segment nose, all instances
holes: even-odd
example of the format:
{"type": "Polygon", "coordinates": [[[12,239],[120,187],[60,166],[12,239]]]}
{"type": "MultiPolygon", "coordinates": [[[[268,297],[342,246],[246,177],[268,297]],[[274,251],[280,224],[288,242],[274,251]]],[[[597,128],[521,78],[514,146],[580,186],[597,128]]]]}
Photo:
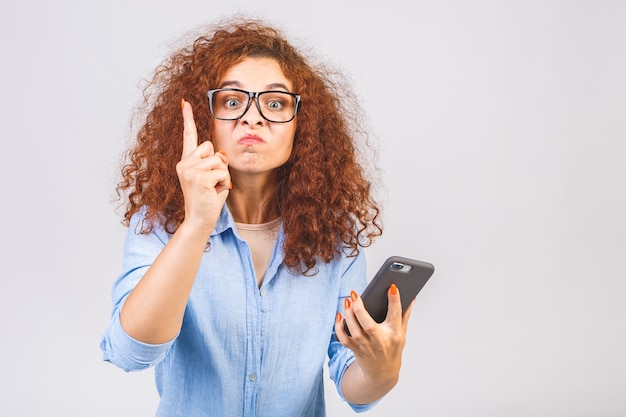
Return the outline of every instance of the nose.
{"type": "Polygon", "coordinates": [[[248,108],[245,113],[241,117],[239,122],[250,125],[263,124],[267,121],[263,117],[260,112],[258,103],[257,98],[252,97],[248,108]]]}

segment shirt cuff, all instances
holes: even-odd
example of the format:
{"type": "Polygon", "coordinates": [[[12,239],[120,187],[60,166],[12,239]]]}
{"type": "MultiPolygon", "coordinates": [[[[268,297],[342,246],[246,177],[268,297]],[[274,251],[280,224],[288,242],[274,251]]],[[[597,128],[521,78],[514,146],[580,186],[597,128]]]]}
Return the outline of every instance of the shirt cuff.
{"type": "Polygon", "coordinates": [[[119,313],[121,309],[118,309],[114,316],[107,332],[104,336],[101,343],[101,348],[103,352],[103,360],[110,362],[127,371],[136,371],[148,368],[155,365],[163,360],[176,338],[162,344],[150,344],[139,341],[128,335],[121,325],[119,313]]]}
{"type": "MultiPolygon", "coordinates": [[[[354,353],[350,350],[342,346],[341,348],[342,352],[338,353],[338,357],[333,358],[329,364],[331,378],[335,381],[336,387],[340,397],[344,401],[356,412],[359,413],[367,411],[373,408],[380,400],[377,400],[367,404],[356,404],[352,403],[346,399],[342,391],[341,384],[346,371],[351,364],[355,361],[354,353]]],[[[332,343],[341,343],[337,341],[332,343]]]]}

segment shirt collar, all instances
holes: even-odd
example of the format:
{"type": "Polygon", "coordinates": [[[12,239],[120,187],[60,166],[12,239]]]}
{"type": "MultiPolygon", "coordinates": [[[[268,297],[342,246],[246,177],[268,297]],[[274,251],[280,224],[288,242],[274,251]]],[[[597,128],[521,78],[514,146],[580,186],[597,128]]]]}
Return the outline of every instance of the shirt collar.
{"type": "MultiPolygon", "coordinates": [[[[278,234],[274,245],[274,249],[266,274],[266,279],[264,279],[263,286],[267,285],[272,279],[275,274],[282,263],[283,257],[283,253],[282,249],[284,244],[285,237],[284,224],[281,222],[278,234]]],[[[242,239],[238,232],[236,225],[227,204],[224,204],[216,225],[211,233],[211,237],[219,235],[230,230],[231,230],[236,239],[241,241],[242,239]]]]}
{"type": "Polygon", "coordinates": [[[219,235],[230,229],[236,231],[235,223],[231,213],[227,205],[228,204],[224,204],[216,225],[212,231],[211,236],[219,235]]]}
{"type": "MultiPolygon", "coordinates": [[[[239,236],[236,226],[235,222],[229,209],[227,204],[224,204],[216,225],[212,231],[211,236],[219,235],[231,229],[236,236],[239,236]]],[[[278,242],[281,246],[284,241],[284,231],[282,221],[277,238],[278,242]]]]}

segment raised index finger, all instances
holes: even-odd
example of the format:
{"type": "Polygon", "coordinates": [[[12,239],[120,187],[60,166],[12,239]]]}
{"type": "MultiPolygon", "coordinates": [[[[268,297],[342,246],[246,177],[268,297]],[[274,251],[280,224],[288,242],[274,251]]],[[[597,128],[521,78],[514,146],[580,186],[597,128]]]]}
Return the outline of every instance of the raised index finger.
{"type": "Polygon", "coordinates": [[[183,120],[183,142],[182,157],[185,157],[195,150],[198,145],[197,128],[193,116],[193,111],[191,105],[183,99],[181,100],[181,104],[183,120]]]}

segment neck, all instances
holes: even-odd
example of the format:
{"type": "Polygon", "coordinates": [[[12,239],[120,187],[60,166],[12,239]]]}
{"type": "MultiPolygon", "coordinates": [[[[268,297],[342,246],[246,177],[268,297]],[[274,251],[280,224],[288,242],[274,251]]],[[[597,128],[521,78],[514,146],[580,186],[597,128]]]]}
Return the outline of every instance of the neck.
{"type": "Polygon", "coordinates": [[[227,204],[235,222],[249,224],[262,224],[276,219],[279,215],[273,199],[277,185],[277,175],[273,172],[263,176],[257,175],[248,175],[235,173],[231,171],[231,177],[233,184],[233,188],[229,193],[227,204]]]}

